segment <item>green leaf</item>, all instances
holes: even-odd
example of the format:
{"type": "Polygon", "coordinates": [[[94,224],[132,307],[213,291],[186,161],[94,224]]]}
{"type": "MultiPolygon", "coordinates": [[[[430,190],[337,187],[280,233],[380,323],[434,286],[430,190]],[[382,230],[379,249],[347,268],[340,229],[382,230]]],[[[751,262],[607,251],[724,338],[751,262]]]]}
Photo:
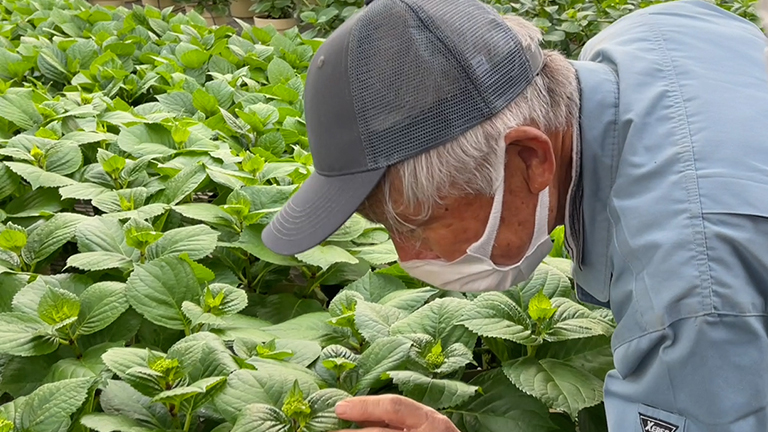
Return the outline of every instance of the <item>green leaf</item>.
{"type": "Polygon", "coordinates": [[[77,230],[78,225],[88,219],[87,217],[79,214],[71,213],[58,213],[31,234],[24,249],[22,251],[22,255],[26,263],[35,263],[46,258],[74,237],[77,230]]]}
{"type": "Polygon", "coordinates": [[[100,375],[107,369],[101,359],[101,355],[110,348],[122,345],[122,343],[111,342],[98,345],[91,347],[84,352],[80,358],[64,358],[53,365],[45,378],[44,382],[53,382],[75,378],[92,378],[100,375]]]}
{"type": "Polygon", "coordinates": [[[280,410],[272,406],[263,404],[253,404],[244,408],[241,414],[237,419],[233,426],[231,432],[289,432],[291,427],[291,420],[280,410]]]}
{"type": "Polygon", "coordinates": [[[20,196],[9,203],[4,209],[9,217],[49,216],[63,208],[61,198],[55,189],[37,189],[20,196]]]}
{"type": "Polygon", "coordinates": [[[184,91],[175,91],[155,96],[156,98],[165,111],[176,115],[188,117],[194,116],[197,111],[194,105],[192,95],[184,91]]]}
{"type": "MultiPolygon", "coordinates": [[[[231,423],[235,423],[239,416],[250,404],[262,404],[274,406],[281,406],[291,390],[295,382],[293,377],[282,374],[274,370],[251,370],[243,369],[234,372],[230,375],[224,389],[214,399],[214,403],[225,419],[231,423]]],[[[319,387],[311,380],[302,379],[298,381],[301,390],[306,394],[316,392],[319,387]]]]}
{"type": "Polygon", "coordinates": [[[197,89],[193,94],[193,104],[195,108],[202,112],[208,117],[213,117],[220,113],[219,108],[218,100],[213,96],[209,94],[203,89],[197,89]]]}
{"type": "Polygon", "coordinates": [[[242,249],[261,260],[274,264],[290,266],[297,266],[301,264],[299,261],[292,257],[277,254],[273,252],[265,246],[261,238],[261,234],[265,227],[264,225],[250,225],[244,229],[238,241],[234,245],[242,249]]]}
{"type": "Polygon", "coordinates": [[[531,299],[528,305],[528,313],[531,319],[535,321],[545,321],[549,319],[553,316],[557,309],[553,307],[549,298],[541,291],[531,299]]]}
{"type": "Polygon", "coordinates": [[[92,334],[80,337],[78,343],[82,350],[90,347],[109,342],[116,342],[125,343],[135,336],[142,323],[145,322],[140,314],[134,310],[130,308],[104,329],[92,334]]]}
{"type": "Polygon", "coordinates": [[[83,162],[83,158],[79,146],[75,143],[67,141],[60,141],[53,144],[46,152],[46,161],[43,169],[49,172],[64,175],[71,174],[79,169],[83,162]]]}
{"type": "Polygon", "coordinates": [[[345,429],[351,426],[349,422],[343,421],[338,418],[335,413],[335,407],[340,401],[353,397],[340,389],[329,388],[320,390],[310,395],[306,400],[309,405],[311,410],[309,420],[303,429],[309,432],[324,432],[345,429]]]}
{"type": "Polygon", "coordinates": [[[209,377],[197,381],[189,385],[176,387],[172,389],[161,392],[152,399],[157,402],[180,405],[187,409],[184,411],[190,412],[189,408],[193,408],[199,405],[196,400],[202,400],[204,395],[210,391],[215,391],[216,388],[221,386],[226,381],[226,377],[209,377]]]}
{"type": "Polygon", "coordinates": [[[183,65],[188,68],[195,69],[202,67],[208,60],[211,54],[187,43],[183,42],[176,46],[176,50],[175,53],[183,65]]]}
{"type": "Polygon", "coordinates": [[[91,286],[83,292],[80,298],[81,306],[78,320],[75,326],[76,335],[85,335],[94,333],[106,327],[114,321],[128,309],[129,305],[125,292],[126,288],[125,284],[117,282],[101,282],[91,286]]]}
{"type": "Polygon", "coordinates": [[[305,314],[279,324],[260,329],[278,338],[316,341],[324,345],[329,340],[333,340],[333,327],[326,322],[331,318],[327,311],[305,314]]]}
{"type": "Polygon", "coordinates": [[[356,258],[340,247],[332,245],[325,246],[319,245],[305,252],[295,255],[298,259],[307,264],[321,267],[323,270],[327,270],[332,265],[340,262],[355,263],[359,261],[356,258]]]}
{"type": "Polygon", "coordinates": [[[46,355],[27,357],[8,356],[7,362],[3,363],[3,371],[0,377],[0,391],[8,393],[15,398],[18,398],[29,394],[41,386],[44,382],[45,375],[49,370],[60,358],[54,353],[46,355]]]}
{"type": "Polygon", "coordinates": [[[471,303],[460,317],[457,322],[481,336],[509,340],[522,344],[530,345],[537,343],[538,339],[531,331],[531,322],[517,304],[501,293],[495,292],[483,293],[471,303]]]}
{"type": "Polygon", "coordinates": [[[0,162],[0,199],[4,199],[10,195],[15,191],[19,184],[19,177],[2,162],[0,162]]]}
{"type": "Polygon", "coordinates": [[[0,233],[0,248],[13,252],[15,254],[19,254],[23,249],[27,243],[27,236],[26,231],[22,228],[9,223],[0,233]]]}
{"type": "Polygon", "coordinates": [[[275,324],[280,323],[304,314],[308,313],[324,311],[323,306],[317,300],[300,298],[288,293],[266,295],[261,302],[260,300],[255,306],[258,317],[275,324]]]}
{"type": "Polygon", "coordinates": [[[76,295],[67,291],[47,286],[45,292],[39,302],[37,311],[40,318],[49,325],[56,325],[77,317],[81,307],[80,301],[76,295]]]}
{"type": "Polygon", "coordinates": [[[469,384],[482,388],[482,394],[476,396],[460,406],[446,411],[451,419],[460,430],[468,432],[507,432],[516,430],[530,432],[549,432],[555,429],[549,418],[548,408],[535,398],[522,392],[506,379],[500,369],[495,369],[488,372],[483,373],[470,381],[469,384]]]}
{"type": "Polygon", "coordinates": [[[181,308],[183,301],[196,301],[202,294],[194,273],[189,265],[179,258],[172,256],[166,256],[147,263],[136,265],[135,269],[127,281],[127,296],[132,307],[153,323],[173,329],[185,329],[187,323],[181,308]]]}
{"type": "Polygon", "coordinates": [[[158,241],[150,245],[147,251],[147,259],[153,260],[166,256],[178,256],[185,253],[190,259],[194,260],[203,258],[213,252],[215,248],[218,235],[217,232],[205,225],[194,225],[194,226],[179,228],[166,232],[158,241]]]}
{"type": "Polygon", "coordinates": [[[605,336],[599,336],[595,337],[576,339],[553,343],[543,344],[537,351],[537,357],[542,358],[553,358],[564,362],[576,368],[587,372],[593,375],[600,380],[604,380],[608,372],[614,368],[613,358],[611,349],[610,338],[605,336]]]}
{"type": "Polygon", "coordinates": [[[609,337],[613,332],[613,326],[606,321],[597,317],[588,309],[566,298],[556,298],[552,300],[552,304],[557,310],[552,317],[553,326],[545,333],[544,338],[550,342],[554,342],[572,339],[604,335],[609,337]]]}
{"type": "Polygon", "coordinates": [[[407,313],[399,309],[384,305],[362,301],[358,301],[355,311],[355,324],[360,333],[370,342],[390,336],[390,327],[394,324],[407,316],[407,313]]]}
{"type": "Polygon", "coordinates": [[[141,394],[124,382],[110,380],[106,386],[100,397],[100,404],[105,413],[112,416],[118,416],[135,420],[147,425],[150,425],[152,430],[169,430],[173,429],[172,418],[166,407],[161,404],[152,402],[150,398],[141,394]]]}
{"type": "MultiPolygon", "coordinates": [[[[532,276],[525,282],[517,286],[512,292],[519,291],[519,297],[518,305],[525,310],[528,308],[528,302],[538,293],[542,291],[545,296],[550,299],[561,297],[572,297],[573,290],[571,282],[567,275],[553,266],[543,263],[537,267],[532,276]]],[[[515,300],[518,300],[518,294],[514,293],[515,300]]]]}
{"type": "Polygon", "coordinates": [[[119,147],[124,151],[136,157],[141,157],[151,155],[167,156],[176,152],[176,146],[171,133],[168,129],[161,125],[157,124],[139,124],[122,130],[118,136],[117,142],[119,147]]]}
{"type": "Polygon", "coordinates": [[[7,161],[3,163],[14,172],[23,178],[32,185],[33,189],[44,188],[56,188],[77,183],[74,180],[55,173],[45,171],[40,168],[29,164],[17,162],[9,162],[7,161]]]}
{"type": "Polygon", "coordinates": [[[86,415],[80,419],[80,423],[90,429],[100,432],[121,432],[125,431],[134,432],[153,432],[151,428],[142,425],[136,421],[126,417],[113,415],[102,413],[91,413],[86,415]]]}
{"type": "Polygon", "coordinates": [[[23,405],[23,409],[17,417],[17,423],[21,430],[37,432],[66,431],[70,423],[70,415],[76,411],[85,401],[92,379],[88,378],[71,379],[43,385],[27,397],[23,405]]]}
{"type": "Polygon", "coordinates": [[[175,343],[168,351],[168,358],[178,360],[185,375],[189,379],[195,381],[205,378],[225,376],[239,368],[232,358],[231,353],[219,337],[209,332],[200,332],[191,335],[175,343]]]}
{"type": "Polygon", "coordinates": [[[415,312],[418,309],[431,297],[439,291],[431,288],[419,288],[417,289],[411,289],[395,291],[388,294],[379,300],[378,303],[399,309],[409,313],[415,312]]]}
{"type": "Polygon", "coordinates": [[[362,295],[365,300],[370,302],[379,303],[389,295],[399,291],[407,290],[405,286],[401,281],[394,277],[388,275],[384,275],[368,271],[364,276],[346,287],[345,290],[353,291],[362,295]]]}
{"type": "Polygon", "coordinates": [[[418,334],[427,334],[435,340],[440,340],[443,346],[449,346],[455,343],[461,343],[470,348],[475,348],[476,335],[466,328],[458,323],[461,316],[471,305],[470,301],[454,298],[442,298],[429,303],[404,319],[391,326],[391,334],[395,335],[418,334]]]}
{"type": "Polygon", "coordinates": [[[362,259],[374,265],[381,265],[393,263],[398,260],[397,252],[392,241],[388,240],[382,243],[373,245],[369,245],[353,248],[351,250],[357,258],[362,259]]]}
{"type": "Polygon", "coordinates": [[[268,64],[267,73],[270,84],[274,85],[288,82],[297,74],[292,67],[285,61],[276,57],[268,64]]]}
{"type": "Polygon", "coordinates": [[[522,359],[505,362],[503,366],[504,373],[516,386],[525,392],[540,399],[550,408],[566,412],[575,420],[580,410],[597,404],[603,400],[603,382],[589,373],[556,359],[538,359],[527,357],[522,359]]]}
{"type": "Polygon", "coordinates": [[[127,245],[122,225],[117,220],[100,217],[95,217],[82,222],[77,228],[76,234],[79,252],[109,252],[127,257],[135,256],[138,259],[138,251],[132,248],[127,245]]]}
{"type": "Polygon", "coordinates": [[[236,225],[236,220],[218,206],[207,203],[188,203],[174,206],[173,210],[188,218],[208,223],[212,225],[216,225],[229,228],[234,228],[236,225]]]}
{"type": "Polygon", "coordinates": [[[76,183],[59,188],[59,193],[62,198],[87,199],[94,199],[105,193],[109,192],[109,189],[94,183],[76,183]]]}
{"type": "Polygon", "coordinates": [[[460,381],[451,380],[433,379],[412,371],[391,371],[388,374],[404,395],[416,401],[436,409],[443,409],[456,406],[463,403],[476,394],[480,388],[460,381]]]}
{"type": "Polygon", "coordinates": [[[359,378],[356,387],[358,390],[370,388],[379,381],[381,380],[382,374],[398,369],[406,360],[411,347],[412,342],[406,338],[400,337],[389,337],[376,340],[370,345],[360,357],[357,370],[359,374],[359,378]]]}
{"type": "Polygon", "coordinates": [[[118,268],[124,267],[133,265],[133,261],[129,258],[122,255],[110,252],[87,252],[70,256],[67,260],[67,267],[72,267],[87,271],[95,271],[118,268]]]}
{"type": "Polygon", "coordinates": [[[165,190],[152,202],[156,203],[164,203],[174,205],[178,203],[191,193],[206,179],[207,175],[204,166],[200,165],[194,165],[185,168],[165,184],[165,190]]]}

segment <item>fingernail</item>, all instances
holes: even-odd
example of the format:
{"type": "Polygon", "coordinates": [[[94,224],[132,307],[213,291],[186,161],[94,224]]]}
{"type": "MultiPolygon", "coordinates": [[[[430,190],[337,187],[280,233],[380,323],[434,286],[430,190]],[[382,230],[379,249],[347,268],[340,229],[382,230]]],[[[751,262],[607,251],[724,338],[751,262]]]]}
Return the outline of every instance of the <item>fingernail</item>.
{"type": "Polygon", "coordinates": [[[336,405],[335,410],[337,416],[343,416],[349,413],[349,405],[345,401],[341,401],[343,402],[340,402],[336,405]]]}

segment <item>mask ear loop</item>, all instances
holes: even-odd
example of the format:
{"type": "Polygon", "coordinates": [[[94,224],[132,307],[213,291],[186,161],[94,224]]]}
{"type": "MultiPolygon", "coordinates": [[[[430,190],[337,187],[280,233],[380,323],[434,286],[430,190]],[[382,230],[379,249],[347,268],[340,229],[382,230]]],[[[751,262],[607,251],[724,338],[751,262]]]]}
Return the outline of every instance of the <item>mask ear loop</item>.
{"type": "Polygon", "coordinates": [[[495,163],[494,171],[498,173],[498,183],[496,186],[492,207],[486,228],[481,238],[469,247],[467,252],[489,259],[494,245],[500,223],[503,207],[503,203],[505,183],[505,177],[506,147],[504,139],[505,134],[499,138],[500,155],[496,158],[495,163]]]}

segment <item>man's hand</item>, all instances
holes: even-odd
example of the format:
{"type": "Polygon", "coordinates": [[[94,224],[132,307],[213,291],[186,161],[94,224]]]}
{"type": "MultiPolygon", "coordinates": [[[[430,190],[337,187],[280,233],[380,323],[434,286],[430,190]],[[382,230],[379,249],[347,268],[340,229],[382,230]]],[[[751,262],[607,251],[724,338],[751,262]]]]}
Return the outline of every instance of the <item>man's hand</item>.
{"type": "MultiPolygon", "coordinates": [[[[355,422],[365,428],[356,430],[360,432],[460,432],[448,418],[435,410],[405,397],[394,395],[382,395],[380,396],[364,396],[347,399],[337,404],[335,410],[338,417],[345,420],[355,422]]],[[[349,430],[337,432],[355,432],[349,430]]]]}

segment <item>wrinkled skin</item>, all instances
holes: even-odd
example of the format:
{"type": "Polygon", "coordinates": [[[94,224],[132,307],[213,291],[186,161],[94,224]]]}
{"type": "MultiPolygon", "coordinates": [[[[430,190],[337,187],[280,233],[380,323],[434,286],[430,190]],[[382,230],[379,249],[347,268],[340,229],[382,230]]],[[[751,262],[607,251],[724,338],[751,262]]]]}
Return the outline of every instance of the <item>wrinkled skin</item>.
{"type": "MultiPolygon", "coordinates": [[[[520,261],[527,251],[533,235],[536,208],[539,192],[550,186],[549,232],[564,222],[567,192],[570,186],[572,153],[571,131],[548,134],[531,127],[518,127],[508,131],[505,137],[506,149],[504,201],[500,227],[491,256],[493,262],[500,265],[511,265],[520,261]]],[[[428,220],[417,222],[407,210],[397,214],[402,220],[416,226],[418,235],[396,235],[393,239],[400,261],[419,259],[441,259],[452,261],[461,257],[470,245],[479,239],[484,231],[490,214],[493,198],[488,196],[476,195],[445,198],[442,205],[436,206],[428,220]]],[[[337,406],[337,416],[367,427],[362,432],[392,432],[396,431],[423,432],[458,432],[450,420],[433,409],[399,396],[384,395],[351,398],[337,406]]],[[[362,211],[365,217],[382,223],[391,231],[383,215],[362,211]]],[[[397,201],[399,187],[395,184],[390,192],[395,208],[402,208],[397,201]]]]}

